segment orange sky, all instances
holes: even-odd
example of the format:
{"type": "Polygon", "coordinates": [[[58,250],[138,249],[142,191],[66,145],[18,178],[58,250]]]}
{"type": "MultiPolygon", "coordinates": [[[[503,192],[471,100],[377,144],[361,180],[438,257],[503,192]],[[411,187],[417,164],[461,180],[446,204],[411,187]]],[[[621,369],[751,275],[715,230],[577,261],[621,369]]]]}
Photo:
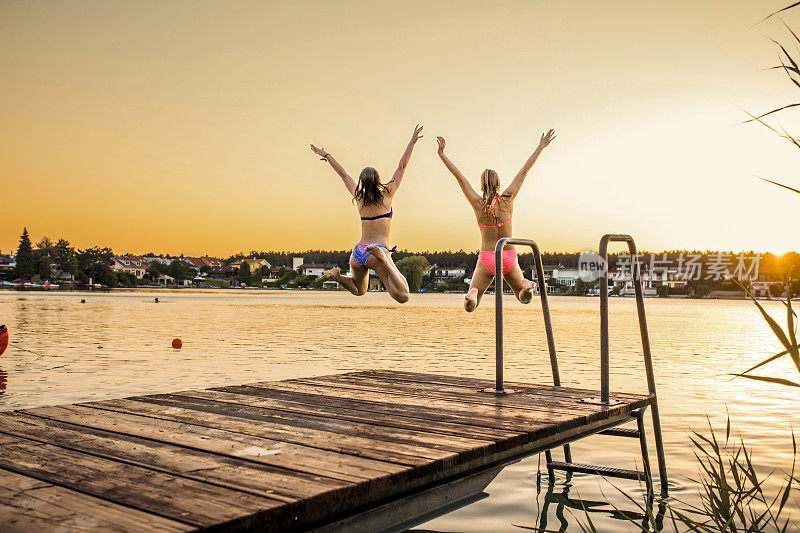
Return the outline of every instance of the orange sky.
{"type": "MultiPolygon", "coordinates": [[[[759,175],[798,185],[798,151],[759,126],[736,124],[746,117],[740,107],[757,113],[797,100],[797,91],[777,72],[760,70],[776,63],[776,50],[767,37],[787,37],[778,19],[754,24],[787,1],[692,2],[370,2],[3,2],[0,6],[0,187],[4,199],[0,215],[0,251],[10,251],[25,225],[35,239],[65,237],[78,246],[107,245],[118,251],[224,255],[252,250],[344,249],[359,239],[358,217],[339,178],[308,150],[311,141],[330,150],[354,176],[366,165],[375,166],[388,179],[417,121],[426,127],[395,203],[392,242],[408,249],[475,249],[480,245],[474,218],[455,183],[436,157],[435,135],[445,135],[450,156],[475,183],[484,167],[494,168],[507,183],[550,126],[559,134],[532,172],[515,208],[514,234],[535,239],[546,250],[574,250],[595,246],[602,232],[633,233],[642,249],[684,248],[783,251],[800,248],[797,226],[798,198],[755,179],[759,175]]],[[[800,122],[787,113],[780,122],[800,134],[800,122]]],[[[787,22],[800,29],[800,11],[786,15],[787,22]]]]}

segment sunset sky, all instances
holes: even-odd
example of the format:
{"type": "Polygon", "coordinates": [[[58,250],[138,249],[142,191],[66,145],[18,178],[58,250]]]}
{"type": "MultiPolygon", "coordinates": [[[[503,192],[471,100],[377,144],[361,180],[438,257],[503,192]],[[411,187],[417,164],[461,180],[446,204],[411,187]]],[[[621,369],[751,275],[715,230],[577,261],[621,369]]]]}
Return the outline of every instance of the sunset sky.
{"type": "MultiPolygon", "coordinates": [[[[0,191],[0,252],[12,250],[24,225],[35,239],[64,237],[80,248],[104,244],[118,251],[224,255],[249,250],[346,249],[361,235],[357,213],[337,175],[308,149],[309,142],[325,147],[355,176],[368,164],[389,179],[417,121],[425,128],[396,200],[391,243],[411,250],[478,249],[479,237],[473,214],[436,154],[435,135],[446,136],[448,154],[476,184],[483,168],[495,168],[506,184],[536,146],[542,132],[555,127],[558,136],[533,169],[515,207],[514,234],[535,239],[547,251],[593,248],[603,232],[631,232],[642,249],[798,250],[800,198],[756,179],[761,176],[800,186],[800,152],[759,125],[739,124],[746,116],[798,100],[798,93],[779,71],[763,70],[777,63],[777,51],[769,37],[789,43],[789,35],[778,18],[757,22],[789,1],[644,2],[620,1],[198,2],[0,2],[0,191]]],[[[800,135],[800,123],[790,111],[779,122],[800,135]]],[[[800,30],[800,10],[783,16],[788,24],[800,30]]]]}

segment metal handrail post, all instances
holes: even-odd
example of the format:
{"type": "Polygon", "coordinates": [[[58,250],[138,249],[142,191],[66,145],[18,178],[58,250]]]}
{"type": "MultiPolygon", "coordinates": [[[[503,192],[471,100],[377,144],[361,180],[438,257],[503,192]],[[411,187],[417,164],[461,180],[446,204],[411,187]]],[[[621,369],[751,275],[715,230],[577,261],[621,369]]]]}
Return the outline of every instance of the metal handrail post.
{"type": "Polygon", "coordinates": [[[503,344],[503,289],[502,250],[505,243],[508,239],[499,239],[496,245],[495,252],[495,296],[496,304],[495,315],[496,337],[496,382],[495,389],[497,393],[504,393],[503,358],[504,347],[503,344]]]}
{"type": "MultiPolygon", "coordinates": [[[[496,383],[495,388],[492,392],[500,394],[506,393],[503,382],[503,323],[502,302],[504,277],[502,267],[502,251],[505,245],[521,245],[528,246],[532,249],[540,297],[552,372],[554,386],[560,386],[561,382],[553,333],[541,254],[537,244],[533,240],[509,237],[499,239],[495,248],[495,291],[496,307],[495,311],[496,327],[496,383]]],[[[564,447],[564,454],[566,462],[572,462],[570,447],[567,443],[564,447]]],[[[548,465],[553,461],[549,449],[545,453],[548,465]]],[[[550,476],[552,481],[552,470],[548,469],[550,476]]]]}
{"type": "Polygon", "coordinates": [[[630,235],[620,234],[606,234],[600,239],[599,255],[605,262],[606,268],[601,276],[600,291],[601,303],[600,307],[601,315],[600,345],[601,351],[601,403],[610,404],[610,367],[608,321],[608,286],[607,271],[608,257],[607,250],[609,242],[626,242],[632,259],[632,277],[634,286],[642,347],[649,393],[652,397],[652,406],[651,410],[656,448],[658,457],[660,482],[663,496],[667,495],[668,487],[667,474],[663,441],[661,431],[655,381],[644,305],[640,266],[637,255],[637,250],[634,240],[630,235]]]}
{"type": "Polygon", "coordinates": [[[496,307],[495,311],[496,333],[496,392],[504,392],[503,383],[503,329],[502,306],[503,284],[504,278],[502,268],[502,251],[505,245],[518,245],[529,246],[533,253],[545,327],[554,385],[561,386],[560,377],[548,302],[541,255],[537,244],[529,239],[506,237],[498,240],[495,249],[495,291],[496,307]]]}

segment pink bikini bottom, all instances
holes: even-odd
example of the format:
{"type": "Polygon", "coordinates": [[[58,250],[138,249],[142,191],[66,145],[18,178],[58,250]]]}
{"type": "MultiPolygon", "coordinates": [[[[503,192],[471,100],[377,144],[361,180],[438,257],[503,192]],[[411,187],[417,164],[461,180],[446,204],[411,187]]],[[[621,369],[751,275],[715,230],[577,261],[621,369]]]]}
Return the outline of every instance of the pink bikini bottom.
{"type": "MultiPolygon", "coordinates": [[[[514,266],[516,262],[517,254],[515,249],[502,250],[502,265],[503,275],[507,274],[514,266]]],[[[481,251],[479,254],[479,259],[489,270],[494,275],[495,273],[495,251],[481,251]]]]}

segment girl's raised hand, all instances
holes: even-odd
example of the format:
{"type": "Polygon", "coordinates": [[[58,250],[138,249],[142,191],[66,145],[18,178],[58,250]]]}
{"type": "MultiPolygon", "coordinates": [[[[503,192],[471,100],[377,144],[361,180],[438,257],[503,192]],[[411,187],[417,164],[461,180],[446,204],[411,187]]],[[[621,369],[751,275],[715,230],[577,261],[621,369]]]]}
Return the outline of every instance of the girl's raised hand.
{"type": "Polygon", "coordinates": [[[540,147],[543,148],[549,145],[555,138],[555,134],[553,129],[550,129],[549,131],[541,136],[540,143],[540,147]]]}
{"type": "Polygon", "coordinates": [[[329,154],[325,150],[324,148],[319,148],[312,144],[310,146],[313,152],[318,155],[324,160],[326,159],[329,154]]]}
{"type": "Polygon", "coordinates": [[[440,155],[444,153],[445,145],[445,140],[442,136],[437,136],[438,150],[438,152],[440,155]]]}
{"type": "Polygon", "coordinates": [[[411,139],[411,143],[415,143],[424,136],[421,135],[421,134],[423,127],[418,124],[415,127],[414,132],[411,139]]]}

